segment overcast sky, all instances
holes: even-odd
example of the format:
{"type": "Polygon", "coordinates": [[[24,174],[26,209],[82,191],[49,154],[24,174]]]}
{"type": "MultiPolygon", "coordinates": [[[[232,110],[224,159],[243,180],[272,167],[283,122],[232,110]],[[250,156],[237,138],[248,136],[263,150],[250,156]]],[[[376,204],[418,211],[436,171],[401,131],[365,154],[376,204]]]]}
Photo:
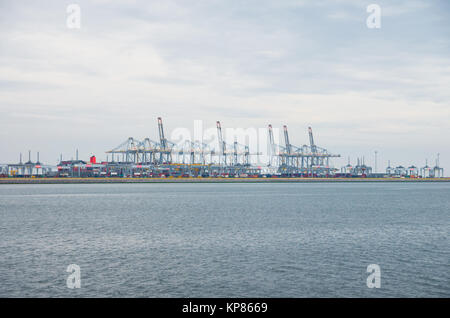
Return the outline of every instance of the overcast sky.
{"type": "Polygon", "coordinates": [[[275,1],[217,1],[213,0],[195,1],[10,1],[0,0],[0,163],[18,162],[19,152],[40,151],[42,162],[54,165],[60,153],[70,160],[77,147],[83,160],[92,154],[105,159],[105,151],[116,146],[129,137],[157,139],[157,116],[163,116],[168,136],[177,126],[192,129],[194,120],[202,119],[206,128],[219,119],[224,127],[266,127],[269,122],[276,127],[288,124],[291,142],[300,145],[307,143],[307,126],[313,127],[317,144],[343,156],[335,165],[346,164],[347,157],[365,156],[366,163],[373,164],[374,150],[378,150],[378,169],[383,169],[390,158],[392,165],[424,165],[426,157],[433,164],[437,153],[441,153],[441,164],[450,174],[450,2],[417,0],[391,1],[311,1],[297,0],[275,1]],[[381,29],[368,29],[366,7],[373,2],[381,6],[381,29]],[[77,3],[81,9],[81,29],[67,28],[67,5],[77,3]]]}

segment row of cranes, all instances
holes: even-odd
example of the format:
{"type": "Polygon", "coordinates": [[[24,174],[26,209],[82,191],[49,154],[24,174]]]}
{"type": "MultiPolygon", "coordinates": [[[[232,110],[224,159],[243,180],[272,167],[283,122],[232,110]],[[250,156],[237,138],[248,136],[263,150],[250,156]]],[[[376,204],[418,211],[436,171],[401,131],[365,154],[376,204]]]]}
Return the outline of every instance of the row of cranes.
{"type": "MultiPolygon", "coordinates": [[[[131,137],[116,147],[106,152],[112,156],[111,164],[135,164],[170,168],[174,166],[183,166],[186,173],[193,175],[188,166],[195,166],[196,174],[200,173],[210,175],[224,174],[229,175],[256,174],[261,167],[252,166],[251,156],[260,156],[261,152],[251,153],[248,145],[241,144],[236,139],[230,144],[225,141],[220,121],[216,121],[217,137],[217,147],[198,141],[186,140],[177,144],[168,140],[165,135],[162,118],[158,116],[158,126],[159,142],[146,138],[142,141],[131,137]]],[[[285,146],[275,144],[272,125],[268,125],[268,161],[267,165],[273,173],[289,176],[330,176],[334,171],[329,162],[330,158],[341,156],[332,154],[325,149],[315,145],[311,126],[308,131],[310,144],[299,147],[290,144],[287,126],[283,126],[285,146]]]]}
{"type": "Polygon", "coordinates": [[[109,163],[113,165],[137,165],[140,167],[145,166],[147,169],[168,171],[167,174],[172,175],[177,171],[183,175],[207,176],[223,174],[226,175],[239,175],[251,173],[252,174],[258,173],[255,168],[250,166],[250,152],[248,146],[239,143],[235,140],[232,145],[226,143],[223,138],[221,124],[217,120],[218,151],[205,142],[186,140],[177,144],[168,140],[165,135],[162,118],[158,116],[158,127],[159,141],[155,141],[148,138],[141,141],[131,137],[113,149],[105,152],[112,155],[112,159],[109,163]]]}
{"type": "Polygon", "coordinates": [[[298,147],[291,144],[289,138],[288,130],[286,125],[283,126],[283,133],[285,144],[284,146],[274,144],[273,126],[269,124],[269,143],[270,157],[269,166],[276,166],[281,174],[292,176],[331,176],[336,170],[330,166],[330,158],[341,156],[338,154],[331,154],[326,149],[319,147],[315,144],[312,129],[310,126],[308,129],[309,140],[310,144],[298,147]]]}
{"type": "MultiPolygon", "coordinates": [[[[364,158],[358,158],[355,166],[350,165],[350,158],[348,164],[339,171],[331,166],[331,159],[341,156],[337,154],[332,154],[326,149],[316,145],[311,127],[308,127],[309,145],[294,146],[290,141],[287,125],[283,125],[282,136],[284,144],[278,144],[272,125],[268,124],[267,147],[267,153],[251,152],[249,145],[238,142],[235,136],[234,142],[225,141],[220,121],[216,121],[216,138],[214,142],[208,143],[197,140],[185,140],[175,143],[166,138],[162,118],[157,117],[159,141],[148,138],[141,140],[130,137],[118,146],[108,151],[106,161],[96,163],[96,156],[91,156],[89,163],[78,159],[78,149],[76,153],[76,160],[62,160],[62,154],[55,173],[51,166],[43,165],[39,160],[39,151],[37,155],[37,162],[31,162],[31,151],[27,162],[23,163],[21,153],[19,163],[0,165],[0,176],[63,176],[74,177],[109,176],[176,177],[248,177],[271,177],[406,177],[439,178],[444,176],[444,170],[439,165],[439,153],[434,167],[429,167],[428,163],[420,169],[413,165],[406,168],[402,166],[391,167],[390,161],[385,173],[373,172],[371,167],[365,164],[364,158]],[[260,155],[268,155],[261,159],[260,155]]],[[[231,138],[227,130],[227,137],[231,138]]]]}
{"type": "Polygon", "coordinates": [[[146,138],[142,141],[130,137],[125,141],[113,149],[105,152],[112,155],[112,162],[135,163],[158,165],[178,163],[185,164],[202,164],[204,165],[214,163],[213,157],[218,157],[217,163],[225,166],[230,165],[249,165],[249,155],[250,157],[249,147],[241,144],[236,141],[231,145],[227,144],[222,137],[222,130],[220,122],[217,120],[217,131],[219,147],[219,151],[217,151],[208,144],[198,141],[185,140],[180,144],[176,144],[168,140],[165,136],[163,125],[161,117],[158,117],[158,122],[159,142],[146,138]]]}
{"type": "Polygon", "coordinates": [[[142,142],[132,137],[130,137],[125,141],[113,149],[105,152],[112,155],[112,163],[116,162],[119,163],[130,163],[153,164],[164,164],[172,162],[172,149],[176,145],[165,138],[162,120],[159,116],[158,121],[158,126],[160,141],[158,142],[154,141],[149,138],[145,138],[142,142]]]}

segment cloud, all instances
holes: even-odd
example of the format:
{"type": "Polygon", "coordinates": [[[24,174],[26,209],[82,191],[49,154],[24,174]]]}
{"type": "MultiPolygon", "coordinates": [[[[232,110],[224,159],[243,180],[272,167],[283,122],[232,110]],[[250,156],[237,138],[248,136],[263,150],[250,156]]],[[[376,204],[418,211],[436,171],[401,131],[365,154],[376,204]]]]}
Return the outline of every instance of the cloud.
{"type": "MultiPolygon", "coordinates": [[[[380,30],[369,30],[365,24],[367,2],[343,1],[253,1],[241,2],[219,1],[129,1],[79,1],[81,9],[81,30],[66,29],[66,4],[57,1],[29,2],[2,1],[0,15],[0,125],[0,144],[6,151],[0,161],[11,160],[21,148],[43,147],[42,135],[52,140],[54,146],[47,149],[50,157],[57,157],[61,151],[68,151],[67,139],[74,135],[91,143],[94,150],[100,152],[131,135],[142,136],[156,134],[155,116],[166,117],[167,128],[190,127],[194,119],[202,119],[213,123],[217,118],[237,127],[265,127],[268,122],[290,123],[293,137],[304,138],[304,125],[318,126],[323,139],[336,151],[355,140],[369,140],[374,144],[384,144],[392,150],[398,139],[388,140],[387,135],[401,135],[405,145],[415,144],[418,140],[441,151],[444,163],[445,151],[440,149],[450,141],[443,132],[448,132],[450,99],[449,17],[445,2],[403,1],[380,1],[383,22],[380,30]],[[327,139],[333,136],[340,136],[337,140],[327,139]]],[[[356,143],[353,152],[366,152],[364,145],[356,143]]],[[[399,145],[397,156],[401,159],[403,146],[399,145]]]]}

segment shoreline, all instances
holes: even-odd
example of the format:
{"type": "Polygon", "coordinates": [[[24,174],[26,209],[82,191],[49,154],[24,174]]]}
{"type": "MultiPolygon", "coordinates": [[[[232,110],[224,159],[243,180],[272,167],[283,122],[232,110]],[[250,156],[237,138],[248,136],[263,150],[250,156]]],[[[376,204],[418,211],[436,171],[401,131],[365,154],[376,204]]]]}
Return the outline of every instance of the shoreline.
{"type": "Polygon", "coordinates": [[[415,178],[411,179],[407,178],[0,178],[0,185],[3,184],[97,184],[120,183],[316,183],[321,182],[323,183],[344,182],[450,182],[450,176],[443,178],[429,178],[423,179],[415,178]]]}

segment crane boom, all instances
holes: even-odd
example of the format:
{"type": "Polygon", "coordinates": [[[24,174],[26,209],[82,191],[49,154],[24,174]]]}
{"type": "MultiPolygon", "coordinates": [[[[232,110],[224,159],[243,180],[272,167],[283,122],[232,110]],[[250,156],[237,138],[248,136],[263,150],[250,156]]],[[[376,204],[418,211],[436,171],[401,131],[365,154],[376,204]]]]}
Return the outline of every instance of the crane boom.
{"type": "Polygon", "coordinates": [[[269,124],[268,127],[269,137],[269,152],[270,150],[269,157],[269,166],[272,166],[273,162],[273,158],[276,154],[275,144],[274,142],[273,129],[271,124],[269,124]]]}
{"type": "Polygon", "coordinates": [[[218,121],[216,122],[217,128],[218,139],[220,150],[220,154],[219,161],[220,163],[223,158],[224,164],[225,166],[227,161],[226,156],[226,144],[224,140],[223,139],[221,126],[220,121],[218,121]]]}
{"type": "Polygon", "coordinates": [[[220,121],[218,121],[216,122],[217,128],[218,139],[220,150],[222,155],[224,155],[226,151],[226,145],[223,139],[221,127],[220,121]]]}
{"type": "Polygon", "coordinates": [[[291,154],[291,146],[289,140],[288,132],[287,127],[286,125],[283,126],[285,142],[286,148],[286,152],[289,154],[291,154]]]}
{"type": "MultiPolygon", "coordinates": [[[[274,140],[273,133],[273,129],[271,124],[268,125],[269,139],[270,150],[271,152],[273,151],[274,147],[274,140]]],[[[270,153],[272,154],[274,153],[270,153]]]]}
{"type": "Polygon", "coordinates": [[[161,117],[158,117],[158,127],[160,140],[161,146],[161,148],[165,150],[167,147],[167,143],[164,134],[162,119],[161,117]]]}
{"type": "Polygon", "coordinates": [[[309,127],[308,128],[310,143],[311,151],[312,153],[316,153],[317,152],[317,148],[314,142],[313,134],[312,129],[313,128],[309,127]]]}

